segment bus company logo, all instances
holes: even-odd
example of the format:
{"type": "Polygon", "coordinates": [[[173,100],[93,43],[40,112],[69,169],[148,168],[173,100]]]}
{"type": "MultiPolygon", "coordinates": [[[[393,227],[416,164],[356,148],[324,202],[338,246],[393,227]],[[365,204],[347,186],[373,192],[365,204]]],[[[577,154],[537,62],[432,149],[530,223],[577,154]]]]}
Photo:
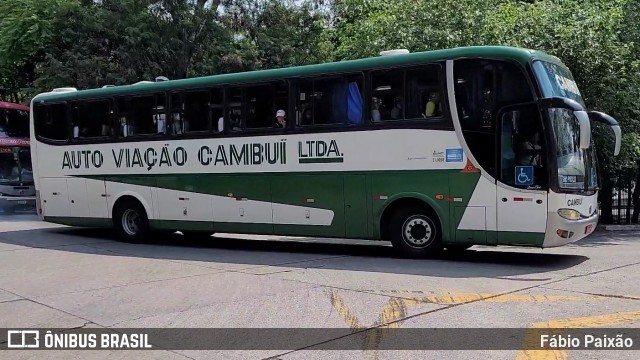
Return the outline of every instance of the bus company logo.
{"type": "Polygon", "coordinates": [[[445,152],[441,151],[438,151],[434,150],[433,153],[432,158],[432,162],[437,163],[441,163],[445,162],[445,152]]]}
{"type": "Polygon", "coordinates": [[[445,158],[446,156],[446,162],[463,162],[463,149],[461,148],[453,148],[451,149],[446,149],[446,153],[445,158]]]}
{"type": "Polygon", "coordinates": [[[314,141],[298,141],[298,150],[299,162],[300,164],[323,163],[340,163],[344,162],[344,154],[340,151],[336,140],[332,140],[328,142],[320,140],[314,141]]]}
{"type": "Polygon", "coordinates": [[[40,332],[37,330],[7,330],[7,348],[12,348],[16,349],[21,348],[38,348],[40,344],[40,332]]]}

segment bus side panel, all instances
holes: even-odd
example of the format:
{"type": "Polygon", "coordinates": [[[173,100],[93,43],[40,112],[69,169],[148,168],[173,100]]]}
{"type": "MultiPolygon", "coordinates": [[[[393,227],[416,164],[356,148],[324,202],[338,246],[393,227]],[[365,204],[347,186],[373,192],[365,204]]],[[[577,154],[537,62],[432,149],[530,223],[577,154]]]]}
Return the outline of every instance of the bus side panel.
{"type": "Polygon", "coordinates": [[[67,178],[60,178],[44,177],[46,178],[41,178],[39,184],[43,215],[45,219],[53,217],[69,217],[69,200],[67,190],[67,178]]]}
{"type": "Polygon", "coordinates": [[[495,219],[495,184],[490,183],[480,176],[480,173],[468,172],[460,172],[449,174],[450,194],[449,201],[452,205],[449,213],[452,220],[450,224],[451,242],[455,243],[476,244],[480,244],[495,243],[496,236],[495,232],[488,232],[488,225],[496,222],[490,220],[495,219]]]}
{"type": "Polygon", "coordinates": [[[179,175],[164,175],[156,178],[156,187],[153,192],[154,200],[154,210],[157,211],[157,217],[160,221],[156,221],[154,225],[158,228],[170,230],[193,231],[202,231],[213,232],[213,202],[211,196],[182,190],[192,189],[201,185],[197,184],[203,180],[198,177],[190,177],[188,181],[179,175]]]}
{"type": "Polygon", "coordinates": [[[214,174],[198,175],[207,183],[198,185],[191,183],[198,190],[214,195],[219,195],[213,197],[213,210],[214,232],[245,233],[273,234],[273,216],[271,200],[271,177],[257,174],[241,174],[221,176],[214,174]]]}
{"type": "Polygon", "coordinates": [[[272,190],[274,233],[281,235],[295,235],[329,237],[345,237],[345,231],[343,181],[343,175],[337,174],[293,175],[273,175],[272,190]]]}

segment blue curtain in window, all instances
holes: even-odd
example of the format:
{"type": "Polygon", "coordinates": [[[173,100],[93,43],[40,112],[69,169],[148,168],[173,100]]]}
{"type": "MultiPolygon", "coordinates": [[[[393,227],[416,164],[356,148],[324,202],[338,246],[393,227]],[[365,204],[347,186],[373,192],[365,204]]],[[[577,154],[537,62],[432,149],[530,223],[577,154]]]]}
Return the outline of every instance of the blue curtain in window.
{"type": "Polygon", "coordinates": [[[348,124],[358,124],[362,123],[363,117],[363,100],[360,93],[358,85],[356,82],[350,82],[349,85],[347,114],[348,124]]]}
{"type": "Polygon", "coordinates": [[[339,123],[358,124],[363,122],[363,101],[357,82],[348,82],[345,80],[339,80],[334,85],[332,91],[332,115],[328,122],[329,123],[339,123]]]}

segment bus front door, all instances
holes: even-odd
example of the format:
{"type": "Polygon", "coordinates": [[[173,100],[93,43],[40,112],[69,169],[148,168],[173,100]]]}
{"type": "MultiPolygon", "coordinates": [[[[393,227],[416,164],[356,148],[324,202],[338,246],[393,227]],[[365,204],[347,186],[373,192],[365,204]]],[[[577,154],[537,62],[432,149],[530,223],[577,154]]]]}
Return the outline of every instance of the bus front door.
{"type": "Polygon", "coordinates": [[[545,235],[547,214],[547,182],[546,159],[543,134],[540,124],[536,116],[538,108],[534,105],[527,104],[515,107],[502,113],[500,125],[500,137],[499,169],[496,194],[497,208],[497,220],[498,244],[521,245],[541,245],[545,235]]]}

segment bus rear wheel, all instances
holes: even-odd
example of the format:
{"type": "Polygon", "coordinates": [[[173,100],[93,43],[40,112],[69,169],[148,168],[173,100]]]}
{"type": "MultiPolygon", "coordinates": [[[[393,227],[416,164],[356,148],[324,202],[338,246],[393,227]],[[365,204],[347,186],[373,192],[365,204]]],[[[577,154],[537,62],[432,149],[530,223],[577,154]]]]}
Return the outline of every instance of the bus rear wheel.
{"type": "Polygon", "coordinates": [[[438,219],[423,208],[412,206],[397,210],[392,216],[389,223],[390,228],[389,235],[394,248],[401,256],[411,258],[424,258],[437,253],[442,249],[438,224],[438,219]]]}
{"type": "Polygon", "coordinates": [[[132,243],[142,243],[147,241],[150,230],[148,218],[145,209],[138,201],[132,200],[126,200],[119,204],[118,204],[114,212],[114,216],[113,220],[114,226],[119,237],[122,241],[132,243]]]}

